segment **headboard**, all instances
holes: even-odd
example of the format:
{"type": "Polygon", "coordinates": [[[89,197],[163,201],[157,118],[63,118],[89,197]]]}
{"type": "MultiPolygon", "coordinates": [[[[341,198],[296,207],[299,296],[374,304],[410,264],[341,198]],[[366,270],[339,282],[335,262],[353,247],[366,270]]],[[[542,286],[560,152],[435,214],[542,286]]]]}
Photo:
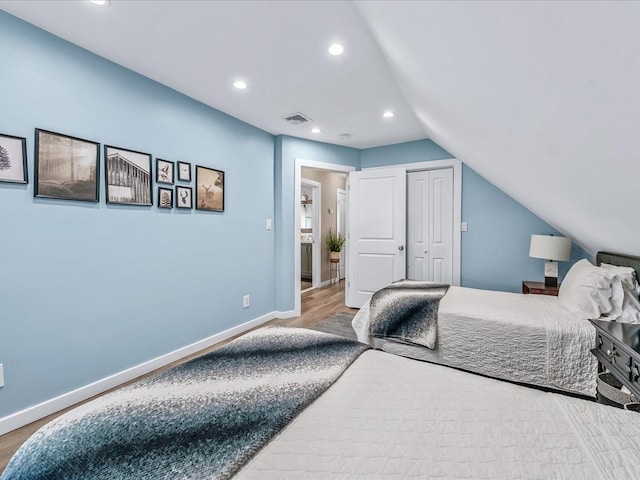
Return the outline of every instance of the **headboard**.
{"type": "Polygon", "coordinates": [[[596,262],[599,267],[603,263],[605,263],[620,266],[630,267],[635,268],[637,280],[640,273],[640,257],[623,254],[608,252],[601,252],[603,251],[597,253],[596,258],[596,262]]]}

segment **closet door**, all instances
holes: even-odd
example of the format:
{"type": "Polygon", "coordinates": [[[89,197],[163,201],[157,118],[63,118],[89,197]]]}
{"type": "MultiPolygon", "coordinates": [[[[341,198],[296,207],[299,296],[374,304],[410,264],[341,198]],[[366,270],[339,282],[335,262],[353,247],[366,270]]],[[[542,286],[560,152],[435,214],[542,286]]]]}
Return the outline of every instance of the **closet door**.
{"type": "Polygon", "coordinates": [[[350,173],[348,183],[349,236],[348,240],[346,306],[360,308],[371,296],[374,292],[395,281],[406,277],[406,257],[405,253],[406,231],[406,172],[403,168],[375,169],[350,173]]]}
{"type": "Polygon", "coordinates": [[[407,278],[417,280],[427,280],[448,283],[453,283],[453,168],[410,172],[407,176],[407,278]]]}

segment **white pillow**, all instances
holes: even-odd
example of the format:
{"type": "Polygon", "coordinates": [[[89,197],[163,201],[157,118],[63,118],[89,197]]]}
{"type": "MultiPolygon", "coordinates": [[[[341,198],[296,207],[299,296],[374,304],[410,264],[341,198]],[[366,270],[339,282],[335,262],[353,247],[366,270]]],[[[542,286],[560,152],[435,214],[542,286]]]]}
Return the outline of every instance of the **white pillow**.
{"type": "Polygon", "coordinates": [[[622,281],[622,285],[625,290],[629,290],[637,299],[640,293],[640,288],[637,281],[636,276],[636,272],[634,268],[630,267],[615,266],[610,264],[602,263],[601,267],[618,275],[622,281]]]}
{"type": "Polygon", "coordinates": [[[614,320],[621,315],[624,294],[620,278],[615,274],[603,268],[594,266],[588,260],[584,259],[574,264],[565,277],[560,288],[558,298],[559,304],[579,317],[585,319],[597,319],[604,316],[609,320],[614,320]]]}
{"type": "Polygon", "coordinates": [[[601,267],[619,276],[621,280],[624,294],[621,316],[615,320],[621,323],[631,323],[635,324],[640,323],[640,301],[638,297],[639,286],[636,277],[636,271],[631,267],[624,267],[611,265],[603,263],[601,267]]]}

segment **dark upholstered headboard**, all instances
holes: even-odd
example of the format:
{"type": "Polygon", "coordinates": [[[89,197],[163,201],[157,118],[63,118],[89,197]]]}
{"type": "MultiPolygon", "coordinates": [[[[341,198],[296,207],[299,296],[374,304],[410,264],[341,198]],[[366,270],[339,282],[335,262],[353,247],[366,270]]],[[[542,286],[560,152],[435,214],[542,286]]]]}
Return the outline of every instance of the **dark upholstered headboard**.
{"type": "Polygon", "coordinates": [[[640,273],[640,257],[628,255],[609,252],[598,252],[596,256],[596,262],[598,266],[604,263],[620,266],[631,267],[635,269],[637,279],[640,273]]]}

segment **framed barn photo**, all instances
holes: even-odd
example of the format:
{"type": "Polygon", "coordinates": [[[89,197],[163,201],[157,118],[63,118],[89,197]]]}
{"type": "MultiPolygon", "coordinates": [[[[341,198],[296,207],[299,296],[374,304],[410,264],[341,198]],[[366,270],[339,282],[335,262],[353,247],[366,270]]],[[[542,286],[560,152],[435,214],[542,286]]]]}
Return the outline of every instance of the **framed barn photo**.
{"type": "Polygon", "coordinates": [[[195,205],[197,210],[206,210],[220,212],[224,212],[224,172],[206,167],[196,165],[196,201],[195,205]]]}
{"type": "Polygon", "coordinates": [[[146,206],[152,206],[152,199],[151,154],[105,145],[104,149],[105,165],[106,195],[107,203],[146,206]]]}
{"type": "Polygon", "coordinates": [[[178,180],[184,182],[191,182],[191,163],[178,161],[177,163],[178,175],[178,180]]]}
{"type": "Polygon", "coordinates": [[[174,184],[174,162],[157,158],[156,159],[156,183],[174,184]]]}
{"type": "Polygon", "coordinates": [[[0,182],[15,183],[20,183],[24,184],[28,183],[27,174],[27,165],[26,138],[0,134],[0,182]]]}
{"type": "Polygon", "coordinates": [[[99,202],[99,143],[36,128],[35,151],[35,179],[34,196],[39,197],[94,202],[99,202]]]}
{"type": "Polygon", "coordinates": [[[158,187],[158,208],[165,208],[169,209],[173,208],[173,189],[171,188],[158,187]]]}
{"type": "Polygon", "coordinates": [[[187,209],[193,209],[193,204],[192,189],[191,187],[175,186],[176,196],[176,208],[187,209]]]}

